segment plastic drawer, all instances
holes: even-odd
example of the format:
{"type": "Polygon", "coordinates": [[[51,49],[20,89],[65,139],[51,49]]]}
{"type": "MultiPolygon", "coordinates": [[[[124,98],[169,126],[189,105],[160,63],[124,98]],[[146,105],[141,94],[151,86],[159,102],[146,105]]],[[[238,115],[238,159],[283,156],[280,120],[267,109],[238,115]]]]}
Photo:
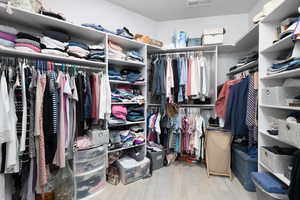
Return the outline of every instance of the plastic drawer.
{"type": "Polygon", "coordinates": [[[106,172],[105,167],[104,167],[97,169],[83,174],[81,175],[75,175],[75,181],[76,189],[75,191],[77,199],[83,199],[88,197],[89,196],[90,196],[104,188],[106,181],[106,172]]]}
{"type": "Polygon", "coordinates": [[[74,160],[77,161],[89,161],[102,156],[106,154],[107,148],[106,146],[102,146],[98,147],[86,150],[79,150],[74,153],[74,160]]]}
{"type": "Polygon", "coordinates": [[[104,154],[88,161],[85,160],[83,161],[74,160],[74,173],[75,175],[79,175],[88,171],[92,171],[92,170],[101,168],[106,166],[106,154],[104,154]]]}

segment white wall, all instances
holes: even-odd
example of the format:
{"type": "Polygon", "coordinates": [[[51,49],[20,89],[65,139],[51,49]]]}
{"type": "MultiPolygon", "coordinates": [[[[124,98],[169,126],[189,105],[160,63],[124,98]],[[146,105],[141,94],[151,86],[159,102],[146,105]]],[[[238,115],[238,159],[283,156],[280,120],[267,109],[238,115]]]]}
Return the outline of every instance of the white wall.
{"type": "Polygon", "coordinates": [[[156,36],[156,21],[150,19],[108,2],[103,0],[44,0],[46,8],[50,8],[51,10],[60,12],[64,14],[67,18],[70,21],[77,24],[88,23],[92,23],[99,24],[110,30],[114,31],[118,28],[126,27],[133,33],[139,33],[148,35],[154,37],[156,36]]]}
{"type": "Polygon", "coordinates": [[[207,17],[188,19],[159,22],[157,28],[157,35],[160,39],[168,44],[171,42],[172,35],[174,31],[184,31],[188,33],[192,37],[196,37],[200,35],[204,29],[215,28],[226,28],[226,33],[224,37],[224,44],[232,44],[248,30],[248,14],[239,14],[237,15],[231,15],[219,16],[207,17]]]}

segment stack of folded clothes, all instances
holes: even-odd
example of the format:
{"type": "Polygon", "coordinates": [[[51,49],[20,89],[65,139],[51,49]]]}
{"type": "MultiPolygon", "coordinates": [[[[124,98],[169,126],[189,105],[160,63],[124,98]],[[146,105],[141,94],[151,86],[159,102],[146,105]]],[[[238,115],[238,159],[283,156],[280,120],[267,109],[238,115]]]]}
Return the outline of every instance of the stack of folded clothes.
{"type": "Polygon", "coordinates": [[[0,44],[1,46],[10,47],[12,48],[15,47],[16,36],[18,32],[15,28],[9,26],[1,25],[0,26],[0,44]]]}
{"type": "Polygon", "coordinates": [[[106,33],[116,34],[116,33],[104,28],[103,26],[94,24],[87,23],[83,23],[85,24],[82,24],[82,26],[94,29],[99,31],[108,32],[106,33]]]}
{"type": "Polygon", "coordinates": [[[134,35],[131,33],[130,32],[126,27],[121,28],[123,29],[117,29],[116,34],[117,35],[130,39],[134,39],[134,35]]]}
{"type": "MultiPolygon", "coordinates": [[[[279,58],[274,62],[273,62],[272,66],[267,69],[267,75],[270,75],[279,73],[284,71],[291,70],[298,68],[300,68],[300,55],[295,55],[298,53],[293,54],[292,50],[291,52],[290,50],[286,55],[283,53],[282,52],[279,58]]],[[[299,43],[297,41],[295,48],[299,47],[299,43]],[[297,44],[298,43],[298,46],[297,44]]],[[[295,53],[297,51],[296,49],[295,53]]]]}
{"type": "Polygon", "coordinates": [[[67,42],[70,38],[71,37],[66,34],[58,31],[47,30],[49,31],[44,32],[44,37],[41,38],[42,50],[41,52],[47,54],[49,54],[61,56],[68,56],[68,54],[64,51],[66,50],[67,42]]]}
{"type": "Polygon", "coordinates": [[[108,46],[109,44],[109,56],[114,59],[116,59],[125,60],[126,58],[126,54],[124,54],[123,48],[120,46],[110,41],[109,40],[108,46]]]}
{"type": "Polygon", "coordinates": [[[143,104],[145,100],[143,95],[141,95],[141,90],[139,89],[134,89],[126,87],[118,87],[114,89],[112,89],[112,102],[117,102],[130,103],[128,102],[134,103],[132,102],[136,103],[143,104]]]}
{"type": "Polygon", "coordinates": [[[240,67],[245,65],[251,62],[258,60],[258,53],[256,52],[252,52],[247,55],[239,59],[238,63],[234,66],[229,69],[229,71],[232,71],[239,68],[240,67]]]}
{"type": "Polygon", "coordinates": [[[127,116],[127,120],[133,122],[139,121],[143,121],[144,119],[144,107],[137,105],[131,105],[133,106],[128,106],[127,110],[128,112],[127,116]]]}
{"type": "Polygon", "coordinates": [[[87,58],[87,57],[89,54],[90,53],[89,48],[86,44],[80,42],[70,41],[69,42],[67,46],[67,53],[71,56],[78,58],[87,58]]]}
{"type": "Polygon", "coordinates": [[[140,127],[136,126],[132,127],[131,127],[129,131],[128,129],[122,130],[110,130],[110,140],[109,149],[111,150],[120,148],[125,147],[125,148],[128,147],[135,145],[143,144],[145,141],[144,133],[144,129],[140,127]]]}
{"type": "Polygon", "coordinates": [[[118,80],[122,81],[123,80],[121,76],[121,73],[119,71],[112,67],[109,67],[108,71],[109,79],[112,80],[118,80]]]}
{"type": "Polygon", "coordinates": [[[138,126],[134,126],[130,128],[130,131],[135,135],[134,140],[134,145],[136,145],[143,144],[145,141],[144,133],[144,129],[141,127],[138,126]]]}
{"type": "Polygon", "coordinates": [[[48,10],[42,9],[41,11],[40,9],[40,14],[54,18],[65,21],[66,19],[62,13],[59,13],[48,10]]]}
{"type": "Polygon", "coordinates": [[[88,56],[88,60],[99,62],[105,62],[105,48],[103,44],[99,44],[101,45],[90,45],[89,48],[90,51],[88,56]]]}
{"type": "Polygon", "coordinates": [[[127,110],[126,106],[120,105],[113,105],[112,108],[112,113],[113,117],[117,118],[118,119],[126,120],[127,110]]]}
{"type": "Polygon", "coordinates": [[[127,54],[127,60],[142,62],[144,62],[144,58],[141,56],[140,56],[139,52],[132,50],[130,51],[128,51],[127,54]]]}
{"type": "Polygon", "coordinates": [[[19,50],[30,52],[40,53],[41,51],[41,47],[40,38],[31,34],[22,32],[21,32],[17,34],[17,37],[15,47],[18,51],[19,50]]]}
{"type": "Polygon", "coordinates": [[[139,81],[144,81],[144,79],[140,71],[135,69],[122,69],[120,73],[123,80],[129,81],[130,83],[141,82],[139,81]]]}

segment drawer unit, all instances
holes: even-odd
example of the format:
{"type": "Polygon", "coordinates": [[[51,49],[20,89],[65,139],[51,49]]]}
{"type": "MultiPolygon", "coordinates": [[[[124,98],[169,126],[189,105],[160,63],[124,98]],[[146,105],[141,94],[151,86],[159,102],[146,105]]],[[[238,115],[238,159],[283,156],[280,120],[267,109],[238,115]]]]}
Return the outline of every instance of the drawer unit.
{"type": "Polygon", "coordinates": [[[86,160],[82,161],[78,160],[74,160],[74,174],[77,175],[84,173],[88,171],[91,171],[98,168],[105,167],[106,165],[106,155],[104,154],[102,155],[90,160],[86,160]]]}
{"type": "Polygon", "coordinates": [[[76,175],[75,178],[75,186],[76,190],[75,191],[76,199],[82,199],[86,198],[90,196],[104,188],[106,181],[106,171],[105,167],[100,167],[102,168],[96,169],[94,170],[80,175],[76,175]]]}
{"type": "Polygon", "coordinates": [[[280,140],[285,142],[291,145],[298,147],[300,147],[300,123],[294,122],[288,122],[285,120],[279,120],[279,134],[278,136],[280,140]]]}
{"type": "MultiPolygon", "coordinates": [[[[278,154],[280,153],[275,153],[273,147],[261,147],[260,152],[261,160],[263,164],[271,170],[272,170],[273,173],[279,173],[284,174],[284,173],[290,164],[292,160],[292,153],[286,154],[288,153],[282,154],[284,153],[278,154]]],[[[284,151],[293,151],[293,149],[285,148],[280,148],[284,151]]]]}
{"type": "Polygon", "coordinates": [[[300,94],[300,88],[298,87],[268,87],[270,88],[266,88],[262,89],[262,104],[273,105],[284,106],[288,106],[287,99],[292,99],[296,96],[300,94]]]}
{"type": "Polygon", "coordinates": [[[86,150],[79,150],[74,153],[74,160],[77,161],[89,161],[94,159],[98,157],[100,157],[106,154],[107,150],[107,146],[101,146],[99,147],[86,150]]]}

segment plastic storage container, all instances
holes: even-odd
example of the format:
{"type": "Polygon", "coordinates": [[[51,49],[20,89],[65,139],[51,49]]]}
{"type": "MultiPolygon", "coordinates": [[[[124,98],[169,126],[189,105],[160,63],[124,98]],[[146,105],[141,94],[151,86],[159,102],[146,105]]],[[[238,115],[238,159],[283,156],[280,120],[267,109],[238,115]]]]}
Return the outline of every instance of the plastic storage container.
{"type": "Polygon", "coordinates": [[[162,168],[164,165],[165,152],[162,150],[158,151],[154,151],[148,150],[147,152],[147,156],[151,161],[151,167],[152,171],[155,170],[162,168]]]}
{"type": "Polygon", "coordinates": [[[274,149],[274,147],[261,147],[260,152],[261,160],[263,164],[271,170],[272,170],[273,173],[279,173],[284,174],[284,173],[290,164],[293,158],[292,153],[284,153],[287,152],[293,152],[293,149],[287,148],[279,148],[281,149],[281,153],[280,154],[275,152],[274,149]]]}
{"type": "Polygon", "coordinates": [[[98,168],[105,167],[106,165],[106,156],[104,153],[103,155],[96,157],[93,159],[89,160],[83,159],[85,160],[74,160],[74,174],[77,175],[84,173],[88,171],[91,171],[98,168]]]}
{"type": "Polygon", "coordinates": [[[146,158],[142,161],[138,162],[135,160],[129,157],[124,157],[116,162],[117,164],[117,166],[120,172],[121,180],[124,185],[127,184],[134,182],[143,178],[149,174],[150,164],[150,160],[147,158],[146,158]]]}
{"type": "Polygon", "coordinates": [[[98,192],[104,188],[106,181],[106,172],[105,167],[101,167],[103,168],[96,169],[92,171],[80,175],[76,175],[75,178],[75,183],[76,191],[75,189],[76,199],[84,199],[98,192]]]}
{"type": "Polygon", "coordinates": [[[110,131],[106,130],[92,129],[94,130],[90,130],[89,129],[88,134],[93,144],[93,146],[99,146],[104,145],[109,143],[109,132],[110,131]]]}
{"type": "Polygon", "coordinates": [[[296,96],[300,94],[300,88],[298,87],[268,87],[270,88],[266,88],[262,89],[262,104],[274,105],[283,106],[288,106],[287,99],[292,99],[296,96]]]}
{"type": "Polygon", "coordinates": [[[278,134],[279,139],[291,145],[293,145],[297,147],[300,147],[300,123],[294,122],[288,122],[285,120],[279,120],[279,136],[278,134]]]}
{"type": "Polygon", "coordinates": [[[224,28],[216,28],[214,29],[208,29],[204,30],[203,35],[203,45],[222,44],[223,43],[224,37],[225,32],[226,32],[224,28]]]}
{"type": "Polygon", "coordinates": [[[74,160],[87,161],[93,160],[96,157],[102,156],[106,154],[107,148],[106,146],[101,146],[99,147],[86,150],[79,150],[76,152],[75,152],[74,156],[74,160]]]}
{"type": "Polygon", "coordinates": [[[252,178],[254,183],[256,187],[256,190],[257,200],[287,200],[289,199],[287,193],[287,187],[282,183],[272,176],[268,174],[260,173],[252,173],[252,178]]]}

